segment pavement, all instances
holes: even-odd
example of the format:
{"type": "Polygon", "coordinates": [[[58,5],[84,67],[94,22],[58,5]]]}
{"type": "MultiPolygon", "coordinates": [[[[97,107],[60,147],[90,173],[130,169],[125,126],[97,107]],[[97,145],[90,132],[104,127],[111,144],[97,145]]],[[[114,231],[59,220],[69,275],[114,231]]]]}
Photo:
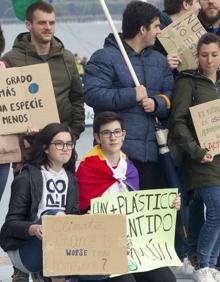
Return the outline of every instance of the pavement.
{"type": "MultiPolygon", "coordinates": [[[[82,134],[80,138],[77,143],[76,149],[78,154],[78,158],[79,160],[91,149],[93,144],[92,131],[92,127],[87,127],[85,131],[82,134]]],[[[12,281],[11,276],[13,272],[13,269],[9,259],[4,251],[0,248],[0,282],[8,282],[12,281]]],[[[8,204],[10,196],[10,185],[12,181],[12,171],[10,171],[10,172],[6,187],[4,194],[0,203],[0,226],[2,226],[8,208],[8,204]]],[[[180,282],[188,282],[193,281],[190,276],[179,275],[174,271],[175,275],[176,273],[177,281],[180,282]]]]}

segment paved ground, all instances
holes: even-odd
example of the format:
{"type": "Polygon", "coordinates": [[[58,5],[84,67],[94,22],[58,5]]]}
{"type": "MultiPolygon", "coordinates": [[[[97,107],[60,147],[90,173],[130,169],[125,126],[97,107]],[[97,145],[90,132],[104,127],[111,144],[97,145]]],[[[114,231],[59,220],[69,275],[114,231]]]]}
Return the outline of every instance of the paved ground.
{"type": "MultiPolygon", "coordinates": [[[[84,155],[92,146],[92,128],[90,127],[85,129],[85,131],[81,136],[80,140],[79,140],[77,145],[78,159],[81,159],[84,155]]],[[[0,282],[10,282],[11,280],[12,271],[12,267],[8,258],[1,248],[0,249],[0,282]]],[[[7,187],[0,204],[0,226],[2,225],[7,211],[8,203],[10,195],[10,184],[12,180],[12,173],[10,173],[9,178],[7,183],[7,187]]],[[[176,281],[188,282],[192,281],[189,276],[183,276],[177,275],[178,280],[176,281]]]]}

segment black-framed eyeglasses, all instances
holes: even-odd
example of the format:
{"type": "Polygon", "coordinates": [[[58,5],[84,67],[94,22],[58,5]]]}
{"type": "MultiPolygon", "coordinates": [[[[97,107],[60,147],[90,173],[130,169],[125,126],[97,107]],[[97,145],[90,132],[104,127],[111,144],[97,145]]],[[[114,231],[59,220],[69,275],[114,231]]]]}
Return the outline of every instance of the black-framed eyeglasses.
{"type": "Polygon", "coordinates": [[[63,150],[65,147],[65,145],[67,149],[70,150],[74,149],[75,145],[73,142],[66,142],[66,143],[62,141],[53,141],[55,142],[51,142],[50,144],[54,144],[57,150],[63,150]]]}
{"type": "Polygon", "coordinates": [[[116,129],[113,131],[108,130],[104,130],[100,132],[99,133],[99,134],[106,138],[111,138],[113,134],[116,138],[121,137],[122,137],[124,132],[124,130],[120,129],[116,129]]]}

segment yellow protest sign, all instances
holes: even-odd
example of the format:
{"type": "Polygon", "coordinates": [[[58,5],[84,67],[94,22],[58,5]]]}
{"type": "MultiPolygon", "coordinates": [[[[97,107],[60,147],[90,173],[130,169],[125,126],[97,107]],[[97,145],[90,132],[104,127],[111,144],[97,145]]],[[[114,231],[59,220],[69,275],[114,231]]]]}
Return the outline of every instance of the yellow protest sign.
{"type": "Polygon", "coordinates": [[[59,118],[56,103],[53,87],[51,80],[49,68],[47,63],[43,63],[41,64],[32,65],[21,67],[11,68],[5,69],[0,71],[0,131],[2,136],[3,135],[26,132],[28,125],[40,129],[52,122],[59,122],[59,118]]]}
{"type": "Polygon", "coordinates": [[[128,262],[129,272],[138,272],[147,271],[165,266],[180,266],[182,264],[175,252],[174,245],[176,218],[176,210],[172,208],[172,203],[175,197],[176,197],[177,189],[156,189],[152,190],[144,190],[136,192],[119,193],[111,196],[102,197],[91,200],[91,213],[112,214],[125,214],[127,219],[127,242],[130,253],[128,257],[128,262]]]}
{"type": "Polygon", "coordinates": [[[178,54],[182,62],[178,68],[179,71],[187,69],[193,69],[197,67],[196,55],[196,51],[197,43],[199,39],[202,35],[206,33],[206,31],[201,24],[196,15],[192,12],[188,12],[180,17],[164,29],[163,29],[158,37],[159,40],[169,55],[171,53],[178,54]]]}
{"type": "Polygon", "coordinates": [[[212,101],[204,103],[191,107],[190,106],[190,111],[192,118],[194,126],[200,145],[202,148],[206,148],[211,151],[213,155],[217,155],[220,154],[220,99],[217,99],[212,101]]]}
{"type": "Polygon", "coordinates": [[[124,215],[85,215],[81,216],[77,215],[67,215],[63,216],[42,216],[43,230],[43,270],[44,276],[59,276],[83,274],[86,275],[101,275],[115,273],[128,273],[126,236],[126,219],[124,215]]]}

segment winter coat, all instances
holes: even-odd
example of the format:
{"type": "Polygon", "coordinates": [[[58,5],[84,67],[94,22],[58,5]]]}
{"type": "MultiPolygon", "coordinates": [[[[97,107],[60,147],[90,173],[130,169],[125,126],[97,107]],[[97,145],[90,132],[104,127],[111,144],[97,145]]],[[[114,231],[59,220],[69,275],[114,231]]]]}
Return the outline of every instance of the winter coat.
{"type": "MultiPolygon", "coordinates": [[[[40,170],[34,166],[29,165],[17,176],[16,176],[12,184],[11,197],[9,205],[9,210],[6,216],[5,222],[2,227],[0,235],[0,245],[5,251],[17,249],[27,242],[31,237],[28,233],[29,226],[36,223],[35,222],[37,215],[39,204],[41,200],[43,191],[43,178],[40,170]]],[[[74,177],[72,172],[66,171],[69,181],[67,195],[66,210],[66,214],[79,214],[78,186],[77,186],[75,177],[74,177]]]]}
{"type": "MultiPolygon", "coordinates": [[[[215,155],[213,162],[202,164],[201,161],[206,153],[206,149],[200,147],[190,114],[189,107],[217,99],[220,99],[220,72],[218,72],[218,79],[215,84],[208,78],[200,74],[198,70],[190,70],[181,72],[174,90],[170,120],[170,126],[171,134],[177,144],[181,147],[184,152],[184,169],[186,173],[186,187],[189,189],[194,189],[211,186],[220,185],[220,155],[215,155]]],[[[219,104],[220,100],[217,101],[219,104]]]]}
{"type": "Polygon", "coordinates": [[[156,106],[155,112],[151,113],[146,113],[143,108],[137,103],[136,98],[135,84],[134,83],[116,42],[113,37],[113,35],[109,35],[105,42],[104,48],[95,52],[88,63],[85,68],[84,85],[84,93],[86,103],[93,108],[96,116],[99,112],[108,111],[119,112],[124,121],[126,132],[126,138],[122,149],[130,158],[141,162],[158,161],[158,148],[155,136],[155,117],[166,119],[169,112],[169,101],[174,82],[172,74],[167,64],[165,57],[151,48],[146,48],[139,55],[124,42],[125,47],[139,81],[143,85],[147,88],[147,92],[149,97],[154,99],[156,106]]]}
{"type": "Polygon", "coordinates": [[[62,123],[69,125],[75,137],[78,138],[80,134],[84,129],[84,110],[82,90],[81,82],[77,71],[73,54],[69,51],[65,49],[61,41],[55,37],[52,39],[51,46],[48,56],[40,56],[38,55],[34,46],[30,44],[30,33],[20,33],[15,40],[12,50],[7,53],[3,56],[3,60],[11,66],[14,67],[43,63],[48,63],[50,69],[51,77],[60,119],[62,123]]]}

